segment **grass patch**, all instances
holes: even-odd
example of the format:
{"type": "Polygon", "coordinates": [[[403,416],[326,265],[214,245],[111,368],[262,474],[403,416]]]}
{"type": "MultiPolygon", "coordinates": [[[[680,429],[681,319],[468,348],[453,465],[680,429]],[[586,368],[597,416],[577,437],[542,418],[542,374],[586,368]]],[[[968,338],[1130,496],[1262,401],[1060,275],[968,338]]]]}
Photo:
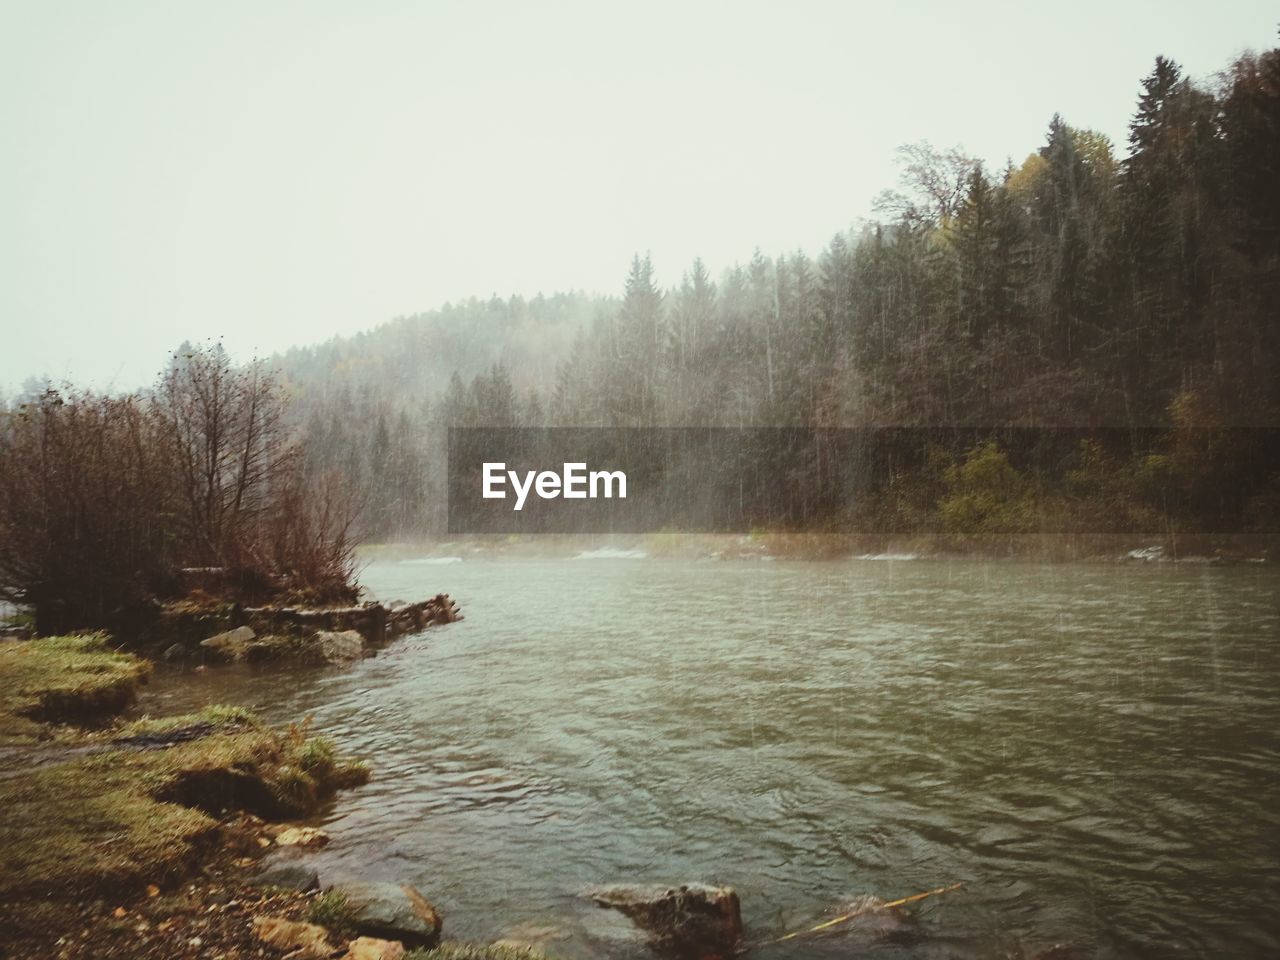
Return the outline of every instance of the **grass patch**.
{"type": "Polygon", "coordinates": [[[333,789],[344,789],[367,783],[370,778],[369,768],[364,762],[340,757],[333,742],[328,737],[317,736],[304,739],[294,752],[299,771],[314,780],[332,785],[333,789]]]}
{"type": "Polygon", "coordinates": [[[10,734],[36,732],[25,721],[88,723],[118,713],[135,701],[139,687],[150,675],[150,664],[131,655],[112,650],[103,633],[0,642],[0,730],[10,734]]]}
{"type": "Polygon", "coordinates": [[[213,722],[213,729],[161,749],[113,749],[0,780],[0,902],[9,898],[66,897],[112,889],[135,889],[149,883],[162,884],[188,873],[217,835],[219,818],[224,812],[247,811],[272,819],[308,815],[341,784],[348,783],[350,766],[329,748],[306,748],[308,739],[296,729],[281,735],[261,725],[252,715],[234,708],[213,708],[197,714],[129,725],[145,734],[186,729],[213,722]],[[304,749],[312,766],[309,771],[301,766],[304,749]],[[315,765],[315,754],[324,754],[327,764],[315,765]]]}
{"type": "Polygon", "coordinates": [[[204,812],[155,800],[138,781],[137,757],[120,756],[114,751],[0,781],[0,809],[6,811],[0,821],[0,900],[23,897],[68,897],[104,889],[135,888],[150,882],[162,884],[188,871],[200,849],[213,839],[218,823],[204,812]]]}
{"type": "Polygon", "coordinates": [[[257,723],[253,712],[243,707],[226,705],[211,705],[193,714],[157,718],[147,717],[122,725],[116,729],[114,739],[122,740],[157,737],[192,729],[213,730],[219,728],[252,726],[257,723]]]}
{"type": "Polygon", "coordinates": [[[324,927],[341,937],[350,937],[355,935],[358,912],[345,895],[337,891],[329,891],[318,895],[309,904],[306,916],[308,921],[324,927]]]}

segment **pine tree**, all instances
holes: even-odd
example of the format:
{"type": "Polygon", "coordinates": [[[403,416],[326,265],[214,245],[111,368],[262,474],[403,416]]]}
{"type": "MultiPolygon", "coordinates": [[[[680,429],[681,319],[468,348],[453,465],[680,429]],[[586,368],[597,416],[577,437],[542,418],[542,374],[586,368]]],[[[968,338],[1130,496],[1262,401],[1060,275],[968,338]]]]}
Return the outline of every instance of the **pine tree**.
{"type": "Polygon", "coordinates": [[[656,382],[660,376],[665,336],[663,303],[664,295],[655,282],[653,266],[648,255],[642,258],[637,254],[633,258],[615,328],[612,385],[609,395],[609,414],[614,425],[652,425],[655,421],[658,391],[656,382]]]}

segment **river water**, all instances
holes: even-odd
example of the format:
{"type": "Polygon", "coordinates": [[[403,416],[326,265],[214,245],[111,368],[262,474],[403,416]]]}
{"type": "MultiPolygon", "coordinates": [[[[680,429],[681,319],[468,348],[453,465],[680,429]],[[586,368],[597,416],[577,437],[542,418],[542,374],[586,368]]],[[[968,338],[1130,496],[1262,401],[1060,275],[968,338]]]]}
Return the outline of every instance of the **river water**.
{"type": "Polygon", "coordinates": [[[766,938],[814,922],[854,895],[891,899],[962,880],[963,889],[919,904],[910,923],[888,936],[862,929],[755,951],[760,958],[824,956],[1020,958],[1065,942],[1095,957],[1276,957],[1280,950],[1280,576],[1274,569],[1182,564],[1046,565],[957,561],[726,562],[600,558],[374,563],[362,579],[380,599],[452,593],[467,620],[403,639],[352,669],[225,669],[158,676],[145,705],[157,713],[222,701],[250,704],[276,722],[313,714],[315,725],[374,765],[373,783],[339,797],[324,819],[335,840],[314,857],[322,875],[414,883],[442,909],[450,937],[492,940],[526,923],[559,931],[546,948],[564,957],[645,955],[626,923],[578,896],[594,883],[705,880],[738,888],[749,937],[766,938]]]}

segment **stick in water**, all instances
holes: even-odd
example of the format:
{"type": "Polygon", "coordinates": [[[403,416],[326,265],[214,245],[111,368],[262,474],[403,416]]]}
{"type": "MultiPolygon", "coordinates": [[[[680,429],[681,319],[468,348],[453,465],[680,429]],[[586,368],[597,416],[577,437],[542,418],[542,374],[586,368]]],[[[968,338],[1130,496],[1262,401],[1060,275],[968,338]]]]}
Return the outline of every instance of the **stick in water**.
{"type": "Polygon", "coordinates": [[[856,911],[839,916],[807,929],[791,932],[768,943],[778,943],[821,931],[871,912],[893,908],[922,900],[929,897],[953,891],[963,886],[962,881],[954,884],[927,891],[882,904],[872,904],[856,911]]]}

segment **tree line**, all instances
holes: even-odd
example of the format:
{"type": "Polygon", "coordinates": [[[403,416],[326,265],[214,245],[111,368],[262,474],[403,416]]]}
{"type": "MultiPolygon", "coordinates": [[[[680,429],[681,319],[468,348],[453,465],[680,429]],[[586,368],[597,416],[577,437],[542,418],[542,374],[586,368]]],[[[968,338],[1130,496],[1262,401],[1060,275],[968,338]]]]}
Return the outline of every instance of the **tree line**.
{"type": "MultiPolygon", "coordinates": [[[[308,448],[316,464],[340,466],[370,497],[367,532],[378,539],[440,528],[444,431],[450,426],[562,425],[569,426],[722,425],[1164,428],[1163,443],[1138,449],[1083,448],[1052,477],[1026,477],[1030,486],[1085,497],[1081,477],[1105,478],[1111,511],[1094,501],[1077,509],[1118,530],[1196,517],[1226,484],[1242,484],[1236,520],[1245,527],[1275,523],[1275,476],[1230,468],[1230,462],[1255,463],[1248,427],[1280,424],[1280,49],[1239,57],[1210,84],[1193,82],[1174,61],[1160,57],[1142,83],[1123,156],[1104,135],[1052,117],[1043,144],[1023,161],[994,171],[961,150],[920,143],[900,149],[902,183],[876,200],[877,220],[834,237],[814,260],[801,251],[770,257],[759,252],[715,278],[696,260],[672,287],[663,285],[649,256],[635,256],[619,299],[567,294],[551,298],[474,301],[400,321],[361,337],[294,352],[283,359],[302,406],[308,448]]],[[[960,486],[966,462],[1002,457],[1016,470],[1021,452],[995,446],[942,452],[948,459],[931,474],[900,478],[944,495],[948,472],[960,486]]]]}
{"type": "MultiPolygon", "coordinates": [[[[760,253],[714,277],[700,259],[665,286],[649,256],[634,257],[619,297],[574,293],[474,300],[395,320],[372,331],[237,368],[217,347],[183,348],[153,390],[130,397],[30,390],[0,423],[4,492],[0,532],[23,547],[5,550],[7,595],[32,598],[54,570],[85,570],[112,556],[152,592],[171,590],[176,571],[198,567],[233,569],[256,590],[342,591],[351,536],[383,541],[439,532],[444,529],[446,432],[450,426],[632,426],[969,427],[991,431],[980,444],[916,452],[879,492],[828,516],[829,525],[970,532],[992,529],[1160,530],[1213,519],[1247,531],[1280,527],[1280,481],[1261,445],[1280,415],[1280,49],[1238,57],[1210,84],[1194,82],[1165,57],[1142,80],[1123,155],[1105,136],[1053,116],[1038,150],[994,172],[962,150],[915,144],[900,149],[901,183],[877,198],[875,220],[835,236],[818,255],[760,253]],[[1008,440],[1009,428],[1099,428],[1130,443],[1085,442],[1055,463],[1008,440]]],[[[119,592],[105,588],[70,605],[91,608],[119,592]]]]}

